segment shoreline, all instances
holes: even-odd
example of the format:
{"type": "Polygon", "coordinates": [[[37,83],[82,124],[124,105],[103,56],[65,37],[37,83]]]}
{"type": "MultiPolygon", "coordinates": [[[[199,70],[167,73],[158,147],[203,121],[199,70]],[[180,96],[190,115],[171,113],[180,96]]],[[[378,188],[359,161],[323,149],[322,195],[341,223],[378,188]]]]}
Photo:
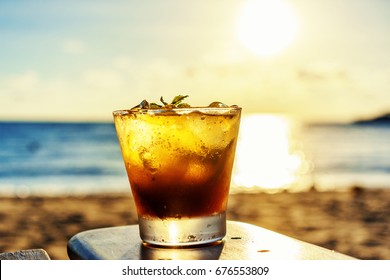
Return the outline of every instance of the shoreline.
{"type": "MultiPolygon", "coordinates": [[[[254,224],[303,241],[311,243],[361,259],[390,259],[390,190],[384,189],[351,188],[347,191],[334,191],[320,192],[313,190],[302,193],[293,193],[283,192],[274,194],[260,193],[238,193],[230,195],[227,214],[228,219],[254,224]]],[[[81,231],[98,228],[133,224],[137,224],[137,217],[131,194],[114,193],[112,194],[103,194],[55,196],[32,196],[22,197],[0,196],[0,252],[8,252],[26,249],[39,248],[45,249],[52,259],[68,259],[66,248],[68,240],[74,235],[81,231]]]]}

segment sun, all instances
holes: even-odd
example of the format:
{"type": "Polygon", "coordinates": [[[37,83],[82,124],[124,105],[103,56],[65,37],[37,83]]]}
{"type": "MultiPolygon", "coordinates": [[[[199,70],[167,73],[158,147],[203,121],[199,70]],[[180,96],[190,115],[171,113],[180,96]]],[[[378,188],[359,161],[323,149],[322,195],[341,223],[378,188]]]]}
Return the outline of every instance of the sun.
{"type": "Polygon", "coordinates": [[[237,25],[237,33],[239,41],[248,49],[255,53],[257,55],[263,57],[268,57],[279,53],[291,45],[296,36],[298,25],[298,21],[293,9],[288,4],[282,0],[249,0],[243,7],[239,15],[237,25]]]}

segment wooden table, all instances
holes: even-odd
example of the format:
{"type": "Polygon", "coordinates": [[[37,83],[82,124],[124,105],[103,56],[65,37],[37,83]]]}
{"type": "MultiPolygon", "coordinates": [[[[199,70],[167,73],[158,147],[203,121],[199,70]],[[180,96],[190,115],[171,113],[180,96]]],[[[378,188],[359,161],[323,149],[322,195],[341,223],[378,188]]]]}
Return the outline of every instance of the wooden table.
{"type": "Polygon", "coordinates": [[[355,259],[349,256],[308,243],[291,238],[257,226],[245,223],[233,221],[227,221],[227,234],[223,241],[208,246],[185,248],[170,248],[154,247],[144,244],[140,239],[139,234],[138,225],[133,225],[96,229],[82,232],[77,234],[70,239],[68,243],[68,254],[70,259],[87,259],[94,260],[98,259],[113,260],[144,260],[149,259],[153,260],[164,259],[190,260],[194,259],[209,260],[251,260],[255,259],[272,260],[300,260],[309,259],[326,260],[335,259],[340,260],[355,259]]]}
{"type": "Polygon", "coordinates": [[[50,258],[45,250],[41,249],[30,249],[26,250],[22,250],[13,252],[8,252],[0,253],[0,260],[50,260],[50,258]]]}

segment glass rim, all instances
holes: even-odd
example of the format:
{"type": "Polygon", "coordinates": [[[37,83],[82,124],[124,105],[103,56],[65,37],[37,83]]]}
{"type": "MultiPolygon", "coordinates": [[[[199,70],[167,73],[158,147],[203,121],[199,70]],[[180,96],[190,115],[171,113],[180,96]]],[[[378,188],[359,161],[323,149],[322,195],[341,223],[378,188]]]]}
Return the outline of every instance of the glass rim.
{"type": "Polygon", "coordinates": [[[115,110],[112,112],[114,116],[118,115],[139,114],[165,114],[169,115],[170,112],[175,113],[171,115],[173,115],[190,113],[195,112],[199,112],[205,114],[213,114],[213,112],[216,114],[223,114],[225,113],[236,114],[242,110],[242,107],[237,106],[221,107],[202,107],[197,107],[175,108],[147,108],[143,109],[139,108],[133,109],[123,109],[115,110]]]}

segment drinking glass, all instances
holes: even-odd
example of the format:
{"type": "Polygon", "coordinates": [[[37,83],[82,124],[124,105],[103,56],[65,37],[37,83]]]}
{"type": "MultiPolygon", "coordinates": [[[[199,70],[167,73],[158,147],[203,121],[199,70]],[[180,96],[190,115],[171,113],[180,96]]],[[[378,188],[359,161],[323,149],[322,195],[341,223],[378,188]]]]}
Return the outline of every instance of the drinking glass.
{"type": "Polygon", "coordinates": [[[226,233],[226,213],[232,169],[240,122],[241,108],[235,106],[222,108],[202,107],[118,110],[113,112],[115,126],[119,142],[138,216],[140,235],[141,239],[148,244],[164,246],[186,246],[204,244],[222,240],[226,233]]]}

